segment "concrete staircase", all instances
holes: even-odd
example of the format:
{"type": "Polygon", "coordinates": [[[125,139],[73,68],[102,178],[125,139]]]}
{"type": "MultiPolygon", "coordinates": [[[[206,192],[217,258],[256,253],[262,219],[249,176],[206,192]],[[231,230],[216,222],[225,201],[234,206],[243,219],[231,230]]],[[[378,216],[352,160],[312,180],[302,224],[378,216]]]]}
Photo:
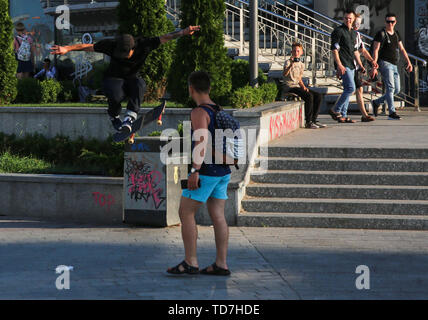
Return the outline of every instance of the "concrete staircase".
{"type": "Polygon", "coordinates": [[[269,147],[267,156],[258,158],[258,165],[263,161],[268,161],[268,172],[259,175],[256,168],[251,176],[251,182],[246,189],[246,196],[242,202],[242,211],[238,218],[238,225],[243,226],[313,227],[342,228],[377,229],[428,230],[428,149],[328,148],[269,147]]]}

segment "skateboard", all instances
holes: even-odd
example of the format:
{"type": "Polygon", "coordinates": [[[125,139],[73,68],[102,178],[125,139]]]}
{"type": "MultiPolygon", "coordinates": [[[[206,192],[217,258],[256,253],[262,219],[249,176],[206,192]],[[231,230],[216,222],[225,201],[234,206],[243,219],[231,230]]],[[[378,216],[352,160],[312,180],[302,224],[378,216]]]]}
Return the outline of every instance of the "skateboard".
{"type": "Polygon", "coordinates": [[[120,142],[128,140],[128,143],[132,144],[134,143],[135,133],[148,124],[156,120],[158,125],[161,126],[162,124],[162,116],[165,110],[166,106],[166,100],[163,100],[161,104],[148,112],[144,114],[140,117],[132,124],[132,128],[131,132],[120,131],[113,134],[113,142],[120,142]]]}

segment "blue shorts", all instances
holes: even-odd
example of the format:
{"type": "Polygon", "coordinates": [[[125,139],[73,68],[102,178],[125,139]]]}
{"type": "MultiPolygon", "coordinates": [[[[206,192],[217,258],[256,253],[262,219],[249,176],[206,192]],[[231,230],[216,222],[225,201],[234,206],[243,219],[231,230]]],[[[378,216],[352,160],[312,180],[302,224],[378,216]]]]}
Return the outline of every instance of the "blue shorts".
{"type": "Polygon", "coordinates": [[[198,175],[201,182],[201,187],[195,190],[184,189],[181,196],[204,203],[210,198],[220,199],[227,200],[227,189],[231,176],[230,174],[220,177],[214,176],[198,175]]]}

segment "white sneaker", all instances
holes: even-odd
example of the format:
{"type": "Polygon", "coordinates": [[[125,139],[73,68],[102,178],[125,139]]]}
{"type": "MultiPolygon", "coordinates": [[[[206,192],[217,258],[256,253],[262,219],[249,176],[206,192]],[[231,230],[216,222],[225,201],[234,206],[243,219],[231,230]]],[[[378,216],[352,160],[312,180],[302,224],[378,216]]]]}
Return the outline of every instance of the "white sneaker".
{"type": "Polygon", "coordinates": [[[318,126],[320,128],[325,128],[328,126],[326,125],[321,123],[317,121],[316,120],[315,125],[318,126]]]}
{"type": "Polygon", "coordinates": [[[317,129],[321,128],[317,125],[311,122],[309,124],[308,122],[305,126],[305,128],[310,129],[317,129]]]}
{"type": "Polygon", "coordinates": [[[129,133],[133,132],[132,131],[132,124],[134,121],[134,119],[130,117],[126,117],[123,122],[121,131],[129,133]]]}

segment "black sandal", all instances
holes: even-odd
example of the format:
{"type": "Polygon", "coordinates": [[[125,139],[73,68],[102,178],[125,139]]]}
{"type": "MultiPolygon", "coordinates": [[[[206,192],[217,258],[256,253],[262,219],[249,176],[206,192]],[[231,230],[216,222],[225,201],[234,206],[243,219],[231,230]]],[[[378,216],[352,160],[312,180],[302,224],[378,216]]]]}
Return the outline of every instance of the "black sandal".
{"type": "Polygon", "coordinates": [[[337,113],[333,111],[330,109],[329,108],[328,112],[330,116],[331,116],[333,120],[337,121],[341,116],[341,113],[337,113]]]}
{"type": "Polygon", "coordinates": [[[208,269],[209,267],[203,269],[200,273],[206,275],[213,275],[224,276],[228,276],[232,273],[227,269],[224,269],[220,267],[217,266],[214,262],[211,266],[212,270],[209,271],[208,269]]]}
{"type": "Polygon", "coordinates": [[[173,274],[197,274],[199,273],[199,269],[200,268],[191,266],[185,262],[185,260],[184,259],[181,263],[174,267],[167,270],[168,273],[173,274]],[[183,270],[180,270],[180,266],[182,266],[183,270]]]}

